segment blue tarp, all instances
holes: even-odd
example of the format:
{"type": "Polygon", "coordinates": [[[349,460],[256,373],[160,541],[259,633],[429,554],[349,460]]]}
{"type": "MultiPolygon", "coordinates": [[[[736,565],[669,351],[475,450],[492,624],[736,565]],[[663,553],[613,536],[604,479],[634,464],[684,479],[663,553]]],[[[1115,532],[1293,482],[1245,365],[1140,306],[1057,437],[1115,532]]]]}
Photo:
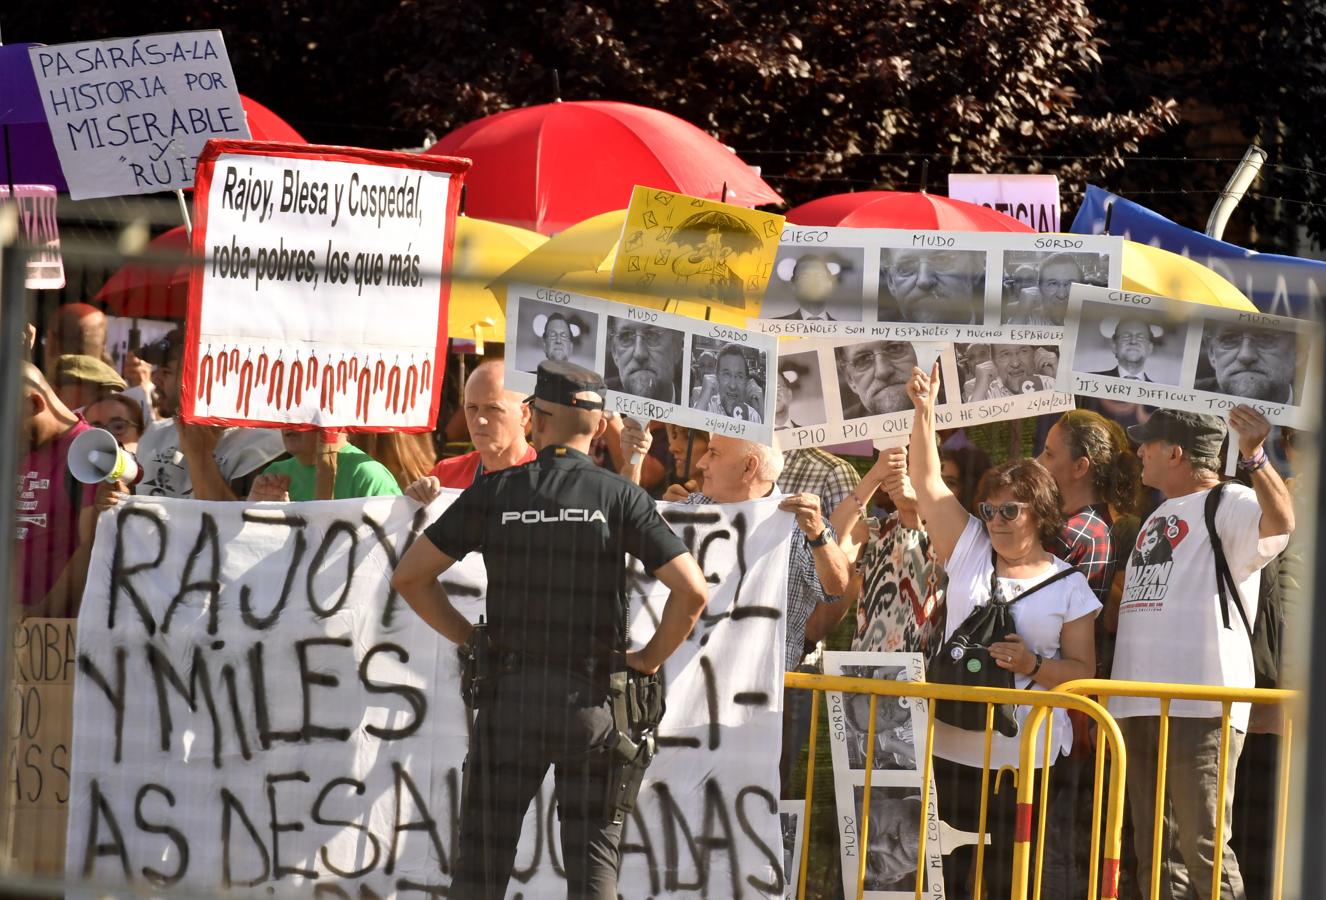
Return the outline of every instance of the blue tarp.
{"type": "Polygon", "coordinates": [[[1217,272],[1237,287],[1264,312],[1299,317],[1321,316],[1323,298],[1326,294],[1326,262],[1288,256],[1260,253],[1210,237],[1182,226],[1138,204],[1094,186],[1088,186],[1086,195],[1070,229],[1075,234],[1103,234],[1107,208],[1112,206],[1110,233],[1186,256],[1217,272]]]}

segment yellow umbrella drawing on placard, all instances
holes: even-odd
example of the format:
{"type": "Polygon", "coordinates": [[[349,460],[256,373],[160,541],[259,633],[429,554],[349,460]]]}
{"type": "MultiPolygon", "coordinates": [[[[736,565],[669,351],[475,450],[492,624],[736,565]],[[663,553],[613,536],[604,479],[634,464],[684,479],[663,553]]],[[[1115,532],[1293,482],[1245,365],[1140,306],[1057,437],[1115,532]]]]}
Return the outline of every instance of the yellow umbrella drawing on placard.
{"type": "Polygon", "coordinates": [[[1125,240],[1122,267],[1122,286],[1124,290],[1180,299],[1201,304],[1253,311],[1257,308],[1238,288],[1214,271],[1191,259],[1153,246],[1125,240]]]}
{"type": "Polygon", "coordinates": [[[456,225],[448,316],[448,336],[455,339],[475,341],[479,353],[485,340],[502,340],[505,332],[505,318],[504,307],[487,288],[489,282],[547,241],[545,236],[521,228],[459,215],[456,225]]]}
{"type": "MultiPolygon", "coordinates": [[[[489,288],[504,309],[507,284],[524,283],[582,293],[632,305],[659,308],[663,300],[656,296],[615,290],[611,287],[613,267],[616,259],[627,210],[617,210],[591,217],[556,235],[521,259],[495,279],[489,288]]],[[[666,311],[703,319],[744,327],[747,319],[742,311],[708,306],[703,302],[675,300],[667,302],[666,311]]]]}

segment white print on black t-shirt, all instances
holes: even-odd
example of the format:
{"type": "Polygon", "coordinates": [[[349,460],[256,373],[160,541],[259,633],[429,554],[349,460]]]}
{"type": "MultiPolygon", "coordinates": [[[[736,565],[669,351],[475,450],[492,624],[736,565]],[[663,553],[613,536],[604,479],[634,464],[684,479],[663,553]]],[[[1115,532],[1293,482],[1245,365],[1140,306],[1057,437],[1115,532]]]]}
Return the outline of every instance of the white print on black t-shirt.
{"type": "Polygon", "coordinates": [[[1129,562],[1128,576],[1122,599],[1123,604],[1163,600],[1168,588],[1169,577],[1173,566],[1174,549],[1188,536],[1189,528],[1187,522],[1174,515],[1153,517],[1139,534],[1129,562]]]}

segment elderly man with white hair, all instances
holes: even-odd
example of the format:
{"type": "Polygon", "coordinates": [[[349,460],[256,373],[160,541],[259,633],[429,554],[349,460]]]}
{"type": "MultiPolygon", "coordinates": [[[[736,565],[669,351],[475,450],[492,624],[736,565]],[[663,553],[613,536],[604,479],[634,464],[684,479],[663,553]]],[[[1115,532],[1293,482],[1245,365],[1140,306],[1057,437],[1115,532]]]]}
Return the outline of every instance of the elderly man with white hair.
{"type": "MultiPolygon", "coordinates": [[[[820,497],[808,491],[786,496],[776,486],[784,467],[784,456],[775,448],[718,434],[711,434],[708,449],[696,465],[704,473],[703,492],[689,493],[683,502],[694,505],[738,503],[770,496],[783,498],[778,508],[796,514],[789,560],[786,613],[785,667],[793,671],[803,659],[807,621],[819,606],[835,601],[846,590],[850,579],[850,564],[822,510],[820,497]]],[[[809,731],[807,718],[785,709],[783,732],[783,762],[779,767],[785,783],[809,731]]]]}

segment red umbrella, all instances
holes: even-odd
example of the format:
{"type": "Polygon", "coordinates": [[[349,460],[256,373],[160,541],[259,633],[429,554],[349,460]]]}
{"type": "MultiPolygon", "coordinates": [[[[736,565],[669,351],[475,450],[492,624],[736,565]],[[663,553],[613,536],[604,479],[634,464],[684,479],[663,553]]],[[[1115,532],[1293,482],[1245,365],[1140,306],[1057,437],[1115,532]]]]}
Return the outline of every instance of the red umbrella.
{"type": "Polygon", "coordinates": [[[152,240],[145,250],[142,259],[125,264],[111,276],[92,301],[104,305],[109,313],[127,317],[184,319],[186,314],[189,277],[188,255],[190,243],[184,226],[178,226],[152,240]]]}
{"type": "Polygon", "coordinates": [[[747,207],[783,203],[782,198],[730,150],[711,136],[683,120],[662,111],[619,102],[577,101],[514,109],[471,122],[445,136],[425,153],[471,158],[474,164],[467,177],[466,214],[551,234],[596,215],[625,207],[636,184],[712,199],[725,201],[747,207]]]}
{"type": "Polygon", "coordinates": [[[241,95],[241,103],[245,113],[252,139],[256,141],[266,141],[307,144],[308,142],[292,126],[268,108],[249,97],[241,95]]]}
{"type": "Polygon", "coordinates": [[[865,191],[833,195],[817,199],[789,210],[786,215],[788,224],[872,228],[895,228],[935,230],[999,232],[1034,232],[1033,228],[1014,218],[980,205],[922,192],[865,191]]]}

